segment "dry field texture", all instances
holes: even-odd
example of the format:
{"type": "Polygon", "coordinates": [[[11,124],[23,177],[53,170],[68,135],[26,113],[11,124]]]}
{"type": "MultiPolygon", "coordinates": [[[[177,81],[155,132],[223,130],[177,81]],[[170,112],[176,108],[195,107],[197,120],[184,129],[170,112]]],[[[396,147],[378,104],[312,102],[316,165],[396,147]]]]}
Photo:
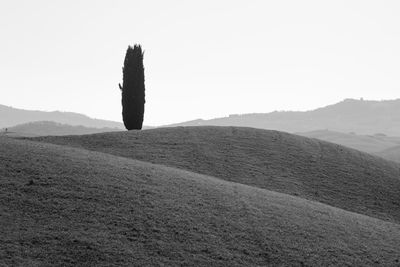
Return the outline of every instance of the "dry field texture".
{"type": "Polygon", "coordinates": [[[179,127],[172,128],[76,136],[44,137],[25,139],[0,136],[0,265],[23,266],[294,266],[400,266],[400,165],[371,155],[330,143],[280,132],[232,127],[179,127]]]}

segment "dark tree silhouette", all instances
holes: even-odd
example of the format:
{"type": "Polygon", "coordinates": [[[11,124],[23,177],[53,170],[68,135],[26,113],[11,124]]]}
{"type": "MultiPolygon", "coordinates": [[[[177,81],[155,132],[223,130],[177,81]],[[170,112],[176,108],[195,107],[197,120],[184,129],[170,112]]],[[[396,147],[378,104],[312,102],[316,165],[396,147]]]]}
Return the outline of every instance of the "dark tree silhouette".
{"type": "Polygon", "coordinates": [[[122,94],[122,115],[124,124],[127,130],[142,129],[144,114],[145,94],[144,75],[143,56],[144,54],[140,45],[134,45],[134,47],[129,46],[126,52],[123,69],[123,85],[119,84],[122,94]]]}

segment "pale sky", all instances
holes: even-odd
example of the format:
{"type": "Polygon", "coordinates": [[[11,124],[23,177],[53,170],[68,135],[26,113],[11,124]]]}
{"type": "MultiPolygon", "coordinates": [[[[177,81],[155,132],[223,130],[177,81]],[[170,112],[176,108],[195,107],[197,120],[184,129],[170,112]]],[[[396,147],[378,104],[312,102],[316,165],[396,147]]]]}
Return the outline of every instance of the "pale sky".
{"type": "Polygon", "coordinates": [[[97,118],[121,121],[121,96],[117,85],[122,79],[122,66],[127,46],[140,43],[145,51],[144,57],[146,88],[145,125],[159,125],[201,118],[205,119],[241,113],[266,112],[277,110],[308,110],[340,101],[345,98],[390,99],[400,98],[400,1],[350,1],[310,1],[224,0],[116,1],[9,0],[0,0],[0,104],[27,109],[73,111],[97,118]]]}

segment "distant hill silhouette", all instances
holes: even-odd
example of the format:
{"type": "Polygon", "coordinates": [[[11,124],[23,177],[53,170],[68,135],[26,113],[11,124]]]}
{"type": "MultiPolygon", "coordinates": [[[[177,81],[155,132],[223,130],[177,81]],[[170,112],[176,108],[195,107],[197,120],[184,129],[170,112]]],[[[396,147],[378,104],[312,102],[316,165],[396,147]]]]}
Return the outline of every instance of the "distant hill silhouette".
{"type": "Polygon", "coordinates": [[[79,125],[87,127],[102,128],[106,127],[111,128],[115,128],[124,129],[123,123],[111,121],[106,120],[94,119],[82,114],[69,112],[64,112],[56,111],[50,112],[19,109],[2,105],[0,105],[0,128],[10,127],[30,122],[41,121],[51,121],[63,124],[69,124],[67,125],[77,126],[79,125]]]}
{"type": "Polygon", "coordinates": [[[386,159],[398,162],[400,162],[400,145],[393,147],[384,150],[376,154],[386,159]]]}
{"type": "Polygon", "coordinates": [[[360,135],[353,133],[343,133],[334,131],[326,130],[319,130],[313,131],[300,133],[296,133],[296,134],[312,138],[314,138],[334,143],[342,145],[359,150],[364,152],[376,154],[381,152],[387,149],[395,147],[400,145],[400,137],[395,137],[387,136],[383,134],[367,135],[360,135]]]}
{"type": "MultiPolygon", "coordinates": [[[[48,121],[39,121],[33,122],[26,123],[11,127],[7,129],[7,135],[14,136],[32,137],[39,136],[45,136],[52,135],[50,136],[73,135],[91,134],[98,133],[107,132],[120,131],[120,128],[99,128],[79,126],[75,126],[48,121]]],[[[5,132],[5,129],[2,130],[5,132]]]]}
{"type": "Polygon", "coordinates": [[[196,120],[170,125],[167,126],[203,126],[207,125],[214,126],[239,126],[284,131],[293,133],[298,132],[305,132],[324,129],[346,133],[350,132],[354,132],[358,134],[369,134],[382,133],[393,136],[400,136],[400,99],[379,101],[371,101],[363,100],[347,99],[342,102],[313,110],[304,112],[294,111],[277,111],[269,113],[261,113],[237,115],[231,115],[228,117],[219,118],[208,120],[196,120]]]}

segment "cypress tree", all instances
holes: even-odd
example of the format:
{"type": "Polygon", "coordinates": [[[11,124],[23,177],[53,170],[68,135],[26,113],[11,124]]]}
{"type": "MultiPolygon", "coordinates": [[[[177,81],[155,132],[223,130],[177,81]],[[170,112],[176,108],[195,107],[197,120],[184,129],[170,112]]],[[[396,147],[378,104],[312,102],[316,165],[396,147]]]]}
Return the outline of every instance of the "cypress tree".
{"type": "Polygon", "coordinates": [[[143,56],[144,54],[140,45],[134,45],[134,47],[128,46],[125,57],[123,69],[123,85],[119,84],[119,87],[122,93],[122,115],[124,124],[127,130],[137,129],[138,130],[142,129],[144,114],[145,94],[144,75],[143,56]]]}

